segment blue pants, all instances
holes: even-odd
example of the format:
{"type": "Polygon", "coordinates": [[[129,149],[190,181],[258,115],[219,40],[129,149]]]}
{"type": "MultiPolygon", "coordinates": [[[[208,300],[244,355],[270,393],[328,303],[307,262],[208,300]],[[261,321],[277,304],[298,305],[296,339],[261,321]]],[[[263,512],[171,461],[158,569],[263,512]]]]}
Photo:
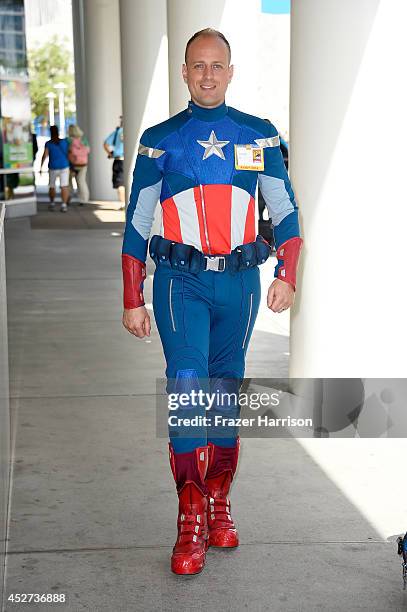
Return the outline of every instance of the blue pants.
{"type": "MultiPolygon", "coordinates": [[[[217,397],[216,392],[238,395],[245,368],[245,357],[260,303],[260,278],[258,266],[234,273],[207,271],[197,274],[176,270],[165,264],[159,264],[155,272],[153,287],[153,304],[155,317],[162,343],[167,365],[166,374],[168,381],[167,391],[179,393],[202,389],[217,397]]],[[[239,415],[239,403],[233,401],[226,406],[215,401],[209,411],[200,406],[191,411],[191,406],[179,407],[176,416],[186,417],[194,415],[204,417],[212,423],[193,428],[193,436],[190,427],[188,435],[182,435],[182,427],[168,428],[175,454],[189,452],[210,442],[225,447],[234,447],[236,443],[237,429],[221,422],[215,426],[215,416],[235,417],[239,415]]]]}

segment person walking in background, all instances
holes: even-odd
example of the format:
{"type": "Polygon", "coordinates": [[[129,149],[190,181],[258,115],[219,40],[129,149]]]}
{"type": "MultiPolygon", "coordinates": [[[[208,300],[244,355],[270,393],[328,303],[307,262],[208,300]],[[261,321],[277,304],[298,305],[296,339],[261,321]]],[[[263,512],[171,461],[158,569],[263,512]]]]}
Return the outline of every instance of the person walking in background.
{"type": "Polygon", "coordinates": [[[113,188],[117,190],[120,203],[120,210],[124,210],[125,206],[124,168],[124,156],[123,133],[123,117],[120,115],[120,124],[105,140],[103,145],[109,159],[114,159],[112,170],[112,180],[113,188]]]}
{"type": "Polygon", "coordinates": [[[59,139],[59,131],[57,125],[50,126],[51,139],[45,143],[45,147],[40,166],[40,173],[42,173],[42,167],[46,159],[49,158],[49,195],[50,199],[49,210],[55,210],[56,179],[59,178],[61,190],[61,212],[67,212],[67,204],[69,196],[69,163],[68,154],[69,144],[67,138],[59,139]]]}
{"type": "Polygon", "coordinates": [[[38,149],[37,137],[35,132],[32,132],[31,134],[33,150],[33,164],[34,164],[38,149]]]}
{"type": "Polygon", "coordinates": [[[88,156],[90,151],[89,142],[78,125],[70,125],[68,131],[68,136],[69,148],[68,157],[70,164],[70,180],[69,182],[70,192],[72,192],[72,176],[75,176],[77,184],[78,190],[79,206],[89,202],[89,190],[86,179],[88,160],[88,156]]]}

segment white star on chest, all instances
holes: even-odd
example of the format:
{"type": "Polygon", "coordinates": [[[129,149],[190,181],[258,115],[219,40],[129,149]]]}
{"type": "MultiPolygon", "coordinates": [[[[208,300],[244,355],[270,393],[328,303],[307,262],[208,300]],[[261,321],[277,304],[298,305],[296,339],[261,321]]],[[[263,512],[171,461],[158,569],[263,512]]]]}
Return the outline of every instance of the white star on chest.
{"type": "Polygon", "coordinates": [[[202,159],[204,160],[211,156],[211,155],[215,155],[219,157],[225,161],[225,157],[222,148],[227,145],[231,141],[219,141],[216,136],[215,132],[212,130],[210,135],[208,141],[197,140],[198,144],[204,147],[205,150],[202,159]]]}

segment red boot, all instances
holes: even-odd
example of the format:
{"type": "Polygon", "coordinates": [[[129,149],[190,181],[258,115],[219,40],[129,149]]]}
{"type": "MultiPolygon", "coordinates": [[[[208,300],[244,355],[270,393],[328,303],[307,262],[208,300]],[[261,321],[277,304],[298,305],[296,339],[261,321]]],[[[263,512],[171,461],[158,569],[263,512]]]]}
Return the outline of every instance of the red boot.
{"type": "Polygon", "coordinates": [[[170,462],[177,488],[179,500],[178,527],[178,536],[173,551],[171,561],[171,569],[175,574],[189,575],[201,572],[205,563],[206,551],[208,547],[207,506],[206,488],[204,480],[208,464],[208,446],[198,448],[189,453],[175,454],[170,443],[170,462]]]}
{"type": "Polygon", "coordinates": [[[236,470],[240,445],[239,437],[234,448],[225,448],[209,443],[209,464],[205,483],[208,489],[209,504],[208,511],[209,545],[217,547],[237,547],[239,544],[239,536],[230,514],[230,502],[228,496],[232,480],[236,470]]]}

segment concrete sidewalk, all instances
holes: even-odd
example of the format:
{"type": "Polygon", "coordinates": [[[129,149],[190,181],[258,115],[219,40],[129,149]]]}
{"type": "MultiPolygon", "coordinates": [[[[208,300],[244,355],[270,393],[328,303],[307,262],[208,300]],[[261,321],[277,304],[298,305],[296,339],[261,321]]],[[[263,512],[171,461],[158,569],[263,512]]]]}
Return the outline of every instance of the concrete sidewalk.
{"type": "MultiPolygon", "coordinates": [[[[9,315],[10,372],[13,419],[14,464],[5,610],[27,610],[28,604],[12,604],[6,600],[11,593],[65,593],[69,603],[60,608],[75,611],[131,611],[252,610],[295,611],[404,610],[407,602],[401,589],[401,566],[394,549],[395,529],[386,535],[372,519],[366,519],[354,497],[347,494],[321,466],[325,454],[341,456],[340,468],[367,485],[375,481],[370,469],[384,458],[379,448],[365,471],[363,461],[355,466],[352,453],[358,440],[309,440],[307,448],[294,439],[244,440],[238,476],[232,494],[232,504],[243,544],[234,551],[210,550],[203,574],[192,578],[177,577],[169,571],[169,558],[175,537],[177,499],[168,464],[166,441],[155,436],[155,379],[163,375],[164,361],[155,326],[150,339],[139,342],[121,328],[120,213],[91,227],[50,229],[49,215],[59,215],[68,224],[76,211],[48,213],[44,209],[36,219],[9,220],[6,227],[9,315]],[[314,441],[315,456],[313,460],[309,450],[314,441]]],[[[273,333],[265,333],[264,311],[248,352],[247,376],[286,376],[288,369],[288,338],[282,322],[269,323],[273,333]]],[[[389,512],[378,492],[376,502],[379,513],[389,512]]],[[[146,301],[151,303],[151,275],[146,281],[146,301]]],[[[49,604],[30,604],[30,608],[49,611],[49,604]]],[[[83,217],[93,214],[90,209],[77,212],[83,217]]],[[[266,287],[272,267],[264,270],[266,287]]]]}

